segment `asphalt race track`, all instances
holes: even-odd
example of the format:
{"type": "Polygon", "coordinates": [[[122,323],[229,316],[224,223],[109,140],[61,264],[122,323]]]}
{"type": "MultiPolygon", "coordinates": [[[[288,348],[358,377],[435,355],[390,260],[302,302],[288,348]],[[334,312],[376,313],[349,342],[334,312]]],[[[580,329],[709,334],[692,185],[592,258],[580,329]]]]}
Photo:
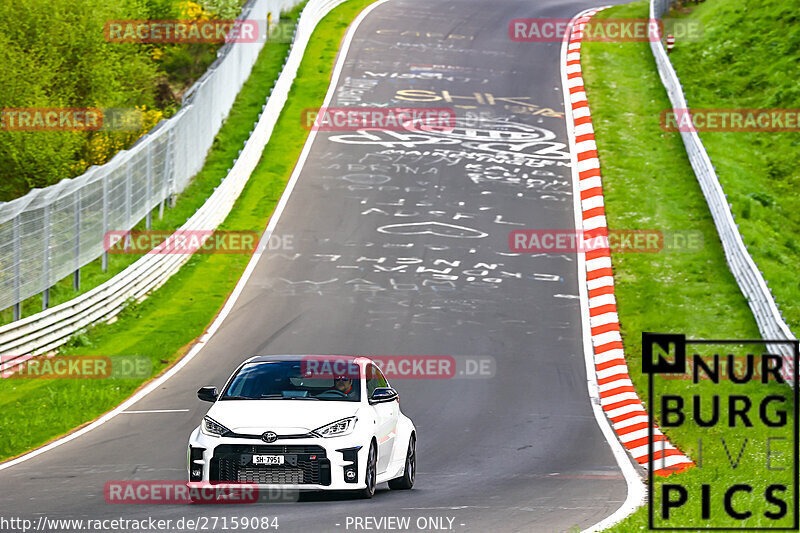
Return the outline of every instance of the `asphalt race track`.
{"type": "Polygon", "coordinates": [[[86,435],[0,473],[0,514],[30,518],[171,518],[206,516],[275,516],[282,532],[347,531],[347,517],[412,516],[450,518],[455,531],[559,531],[588,527],[614,512],[626,498],[626,484],[592,413],[586,388],[575,255],[511,254],[507,241],[513,229],[574,229],[572,190],[560,73],[560,43],[513,43],[507,34],[508,22],[516,17],[568,19],[594,3],[545,0],[392,0],[374,9],[360,25],[347,55],[332,106],[445,107],[455,109],[460,121],[454,131],[415,134],[319,132],[274,235],[290,237],[293,249],[265,252],[229,316],[208,344],[183,370],[131,409],[185,411],[120,415],[86,435]],[[415,421],[418,432],[418,475],[415,490],[394,492],[382,485],[372,501],[352,501],[336,496],[318,496],[291,503],[252,505],[109,505],[103,499],[106,480],[185,480],[187,438],[208,407],[194,395],[200,385],[221,385],[238,363],[253,354],[287,354],[445,355],[493,359],[492,375],[446,379],[395,380],[403,411],[415,421]]]}

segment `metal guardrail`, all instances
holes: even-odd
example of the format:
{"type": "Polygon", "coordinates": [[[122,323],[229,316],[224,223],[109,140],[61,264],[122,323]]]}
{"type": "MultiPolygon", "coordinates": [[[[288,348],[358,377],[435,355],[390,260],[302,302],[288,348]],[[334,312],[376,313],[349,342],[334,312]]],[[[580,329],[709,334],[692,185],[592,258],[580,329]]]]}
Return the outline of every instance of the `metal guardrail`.
{"type": "Polygon", "coordinates": [[[264,45],[269,13],[278,14],[299,0],[250,0],[244,7],[239,18],[259,21],[260,38],[253,42],[235,42],[226,44],[218,50],[218,57],[200,79],[186,92],[181,109],[172,117],[162,121],[127,150],[120,151],[107,164],[92,167],[80,177],[64,180],[50,187],[34,190],[23,197],[0,204],[0,310],[14,306],[15,318],[19,318],[21,301],[43,292],[43,308],[49,307],[49,287],[75,272],[77,287],[80,268],[104,254],[103,237],[110,230],[128,231],[146,216],[149,225],[152,210],[183,189],[202,167],[209,149],[264,45]]]}
{"type": "MultiPolygon", "coordinates": [[[[716,174],[715,169],[699,137],[697,132],[680,132],[690,161],[709,207],[725,252],[727,262],[754,315],[762,337],[769,340],[795,340],[794,336],[782,317],[769,288],[746,248],[733,217],[725,194],[716,174]]],[[[650,44],[660,77],[674,109],[689,109],[680,82],[661,42],[657,40],[651,40],[650,44]]],[[[650,0],[650,19],[661,19],[669,10],[671,0],[650,0]]],[[[785,362],[784,369],[788,378],[793,370],[793,356],[791,348],[787,346],[781,346],[775,349],[780,352],[785,362]]]]}
{"type": "MultiPolygon", "coordinates": [[[[0,356],[4,367],[50,351],[66,343],[71,336],[94,323],[110,319],[121,311],[130,299],[140,300],[167,281],[192,256],[188,254],[169,254],[149,253],[106,283],[68,302],[0,328],[0,356]]],[[[326,14],[346,0],[310,0],[304,9],[295,29],[291,50],[281,73],[264,106],[255,128],[229,173],[206,202],[177,232],[213,230],[226,218],[260,159],[286,101],[313,30],[326,14]]]]}

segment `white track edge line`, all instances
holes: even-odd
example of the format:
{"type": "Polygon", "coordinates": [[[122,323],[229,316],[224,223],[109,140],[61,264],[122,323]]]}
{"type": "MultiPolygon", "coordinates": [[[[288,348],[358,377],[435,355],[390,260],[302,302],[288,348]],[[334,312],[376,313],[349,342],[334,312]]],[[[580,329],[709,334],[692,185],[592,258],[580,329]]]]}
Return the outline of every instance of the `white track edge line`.
{"type": "MultiPolygon", "coordinates": [[[[622,505],[612,514],[583,531],[589,533],[601,531],[619,522],[629,516],[645,503],[646,489],[644,482],[634,467],[627,452],[623,447],[600,405],[599,387],[596,379],[592,338],[591,334],[585,264],[585,253],[577,253],[578,285],[581,308],[581,322],[588,393],[594,416],[599,427],[608,443],[627,483],[627,496],[622,505]]],[[[562,42],[560,64],[567,130],[572,164],[574,218],[576,230],[583,227],[583,212],[580,196],[580,188],[575,141],[572,107],[567,81],[566,64],[567,48],[573,23],[585,13],[605,8],[596,8],[583,11],[572,18],[562,42]]]]}
{"type": "Polygon", "coordinates": [[[149,414],[153,413],[157,414],[166,413],[189,412],[191,409],[156,409],[152,410],[140,410],[122,411],[121,414],[149,414]]]}
{"type": "MultiPolygon", "coordinates": [[[[203,347],[208,340],[219,328],[234,306],[260,258],[264,254],[254,253],[239,281],[222,309],[206,332],[198,339],[188,353],[164,374],[149,383],[145,387],[118,406],[85,427],[14,459],[0,463],[0,471],[4,470],[40,455],[85,434],[109,421],[139,401],[164,383],[190,362],[203,347]]],[[[317,132],[313,129],[307,139],[297,163],[262,238],[269,239],[286,205],[309,153],[317,132]]],[[[352,40],[358,27],[365,17],[375,8],[390,0],[380,0],[365,8],[354,20],[350,27],[340,50],[323,107],[327,107],[335,91],[352,40]]]]}

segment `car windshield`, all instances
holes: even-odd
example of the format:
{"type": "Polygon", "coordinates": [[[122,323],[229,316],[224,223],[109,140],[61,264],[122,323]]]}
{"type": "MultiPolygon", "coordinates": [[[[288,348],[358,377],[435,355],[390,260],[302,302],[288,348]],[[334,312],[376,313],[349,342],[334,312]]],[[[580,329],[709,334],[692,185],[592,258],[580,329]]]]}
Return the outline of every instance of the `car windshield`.
{"type": "Polygon", "coordinates": [[[334,361],[332,365],[325,361],[321,366],[318,362],[295,361],[249,362],[239,370],[221,396],[220,400],[268,400],[272,399],[342,401],[359,402],[361,397],[361,390],[358,367],[351,361],[334,361]],[[334,368],[343,370],[332,372],[334,368]]]}

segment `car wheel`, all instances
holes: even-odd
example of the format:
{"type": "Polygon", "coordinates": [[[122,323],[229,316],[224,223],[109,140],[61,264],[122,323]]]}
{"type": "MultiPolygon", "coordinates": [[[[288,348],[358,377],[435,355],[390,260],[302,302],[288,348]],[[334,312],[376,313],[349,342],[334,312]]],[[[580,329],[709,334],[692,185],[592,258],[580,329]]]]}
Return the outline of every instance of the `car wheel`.
{"type": "Polygon", "coordinates": [[[366,467],[365,479],[366,487],[356,492],[359,498],[368,499],[372,498],[375,492],[377,469],[377,449],[374,442],[370,444],[366,467]]]}
{"type": "Polygon", "coordinates": [[[407,490],[412,488],[415,480],[416,464],[415,441],[415,437],[412,433],[409,442],[404,472],[404,475],[400,477],[393,479],[388,482],[390,489],[397,490],[407,490]]]}

